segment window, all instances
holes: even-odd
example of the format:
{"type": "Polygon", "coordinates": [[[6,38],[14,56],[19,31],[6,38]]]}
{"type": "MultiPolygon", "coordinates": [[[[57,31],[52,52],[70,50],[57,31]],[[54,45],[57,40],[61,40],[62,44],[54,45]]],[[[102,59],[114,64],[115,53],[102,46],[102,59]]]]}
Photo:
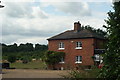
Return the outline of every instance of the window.
{"type": "Polygon", "coordinates": [[[76,56],[76,60],[75,63],[82,63],[82,56],[76,56]]]}
{"type": "Polygon", "coordinates": [[[62,57],[60,63],[66,63],[64,61],[64,57],[62,57]]]}
{"type": "Polygon", "coordinates": [[[94,55],[94,60],[96,61],[100,61],[100,57],[99,54],[95,54],[97,55],[94,55]]]}
{"type": "Polygon", "coordinates": [[[82,49],[82,42],[76,42],[76,48],[74,49],[82,49]]]}
{"type": "Polygon", "coordinates": [[[65,43],[61,42],[59,44],[59,50],[60,50],[64,49],[64,44],[65,43]]]}
{"type": "Polygon", "coordinates": [[[103,60],[103,57],[98,54],[95,54],[94,57],[94,61],[100,61],[102,64],[103,60]]]}

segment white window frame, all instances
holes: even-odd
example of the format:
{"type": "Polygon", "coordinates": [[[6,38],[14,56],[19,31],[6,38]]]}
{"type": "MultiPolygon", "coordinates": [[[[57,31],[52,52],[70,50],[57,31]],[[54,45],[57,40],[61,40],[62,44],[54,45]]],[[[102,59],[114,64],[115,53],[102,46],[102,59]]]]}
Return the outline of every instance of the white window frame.
{"type": "Polygon", "coordinates": [[[94,56],[94,58],[95,56],[94,61],[100,61],[100,55],[99,54],[95,54],[94,56]]]}
{"type": "Polygon", "coordinates": [[[95,53],[94,58],[95,56],[94,61],[98,61],[99,63],[99,60],[101,64],[103,61],[103,57],[98,54],[96,54],[95,53]]]}
{"type": "Polygon", "coordinates": [[[62,42],[59,43],[59,48],[57,49],[62,50],[66,49],[64,47],[64,43],[62,42]]]}
{"type": "Polygon", "coordinates": [[[82,42],[76,42],[76,48],[74,49],[82,49],[82,42]]]}
{"type": "Polygon", "coordinates": [[[58,63],[66,63],[64,61],[64,57],[62,57],[60,62],[58,63]]]}
{"type": "Polygon", "coordinates": [[[82,56],[76,56],[75,59],[75,63],[82,63],[82,56]]]}

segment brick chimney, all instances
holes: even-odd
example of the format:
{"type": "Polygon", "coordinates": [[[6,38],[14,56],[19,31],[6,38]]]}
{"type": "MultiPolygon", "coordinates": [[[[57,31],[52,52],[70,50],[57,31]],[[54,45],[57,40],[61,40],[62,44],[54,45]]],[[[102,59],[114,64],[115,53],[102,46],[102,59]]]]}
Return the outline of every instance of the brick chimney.
{"type": "Polygon", "coordinates": [[[79,32],[81,29],[81,24],[78,22],[80,21],[74,23],[74,31],[79,32]]]}

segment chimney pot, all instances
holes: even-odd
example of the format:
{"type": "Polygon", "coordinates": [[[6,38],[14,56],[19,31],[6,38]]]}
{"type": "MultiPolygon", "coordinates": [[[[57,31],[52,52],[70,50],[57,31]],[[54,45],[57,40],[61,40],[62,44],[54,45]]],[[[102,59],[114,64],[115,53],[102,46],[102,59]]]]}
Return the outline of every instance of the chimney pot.
{"type": "Polygon", "coordinates": [[[75,22],[74,25],[74,31],[79,32],[81,29],[81,25],[79,21],[77,22],[75,22]]]}

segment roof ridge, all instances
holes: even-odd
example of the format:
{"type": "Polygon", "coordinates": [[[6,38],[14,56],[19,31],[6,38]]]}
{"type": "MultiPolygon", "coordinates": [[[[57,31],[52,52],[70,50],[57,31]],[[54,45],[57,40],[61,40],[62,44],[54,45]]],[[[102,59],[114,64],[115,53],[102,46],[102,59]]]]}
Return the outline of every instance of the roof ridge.
{"type": "MultiPolygon", "coordinates": [[[[51,37],[52,38],[56,37],[57,36],[62,35],[64,33],[70,31],[68,30],[63,32],[62,32],[56,35],[51,37]]],[[[51,38],[46,39],[49,40],[51,38]]]]}
{"type": "Polygon", "coordinates": [[[94,38],[105,39],[104,36],[101,35],[91,30],[85,29],[80,30],[82,31],[76,32],[73,30],[68,30],[54,36],[46,40],[56,40],[69,39],[74,39],[78,38],[76,39],[85,38],[94,38]]]}

